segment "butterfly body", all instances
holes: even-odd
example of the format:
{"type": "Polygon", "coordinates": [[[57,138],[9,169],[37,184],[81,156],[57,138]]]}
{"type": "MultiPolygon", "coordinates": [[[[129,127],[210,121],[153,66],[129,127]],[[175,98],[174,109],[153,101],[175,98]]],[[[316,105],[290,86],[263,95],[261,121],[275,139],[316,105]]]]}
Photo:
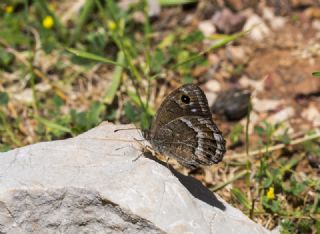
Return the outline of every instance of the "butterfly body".
{"type": "Polygon", "coordinates": [[[148,138],[153,148],[161,154],[174,158],[182,165],[189,168],[195,168],[201,165],[210,165],[221,161],[225,152],[225,141],[219,130],[213,121],[206,97],[202,90],[197,85],[187,84],[174,91],[166,97],[160,106],[153,120],[150,130],[148,138]]]}

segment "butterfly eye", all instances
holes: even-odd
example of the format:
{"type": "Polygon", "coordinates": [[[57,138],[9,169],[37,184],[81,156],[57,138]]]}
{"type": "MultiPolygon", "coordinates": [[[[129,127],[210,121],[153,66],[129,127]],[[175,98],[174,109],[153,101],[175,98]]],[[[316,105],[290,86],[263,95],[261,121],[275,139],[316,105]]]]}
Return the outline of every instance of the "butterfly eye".
{"type": "Polygon", "coordinates": [[[186,104],[189,104],[190,102],[190,97],[184,94],[181,96],[181,101],[186,104]]]}

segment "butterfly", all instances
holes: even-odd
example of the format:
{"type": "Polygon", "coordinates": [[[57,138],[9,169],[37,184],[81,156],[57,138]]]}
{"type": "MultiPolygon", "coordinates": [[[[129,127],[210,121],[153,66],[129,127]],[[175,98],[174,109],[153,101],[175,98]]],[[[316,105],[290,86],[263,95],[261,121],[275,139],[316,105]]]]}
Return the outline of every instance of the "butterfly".
{"type": "Polygon", "coordinates": [[[149,131],[146,136],[155,151],[163,155],[176,159],[182,165],[193,170],[201,165],[211,165],[221,161],[226,150],[225,146],[226,142],[221,132],[213,121],[206,96],[199,86],[191,84],[186,84],[175,90],[167,96],[158,109],[156,114],[151,124],[149,131]]]}

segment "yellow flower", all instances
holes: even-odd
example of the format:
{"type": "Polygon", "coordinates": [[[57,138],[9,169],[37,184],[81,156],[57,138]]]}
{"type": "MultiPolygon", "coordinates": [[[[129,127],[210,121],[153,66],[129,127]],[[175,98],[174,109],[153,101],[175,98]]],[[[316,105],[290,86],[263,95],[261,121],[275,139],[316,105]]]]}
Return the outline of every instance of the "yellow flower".
{"type": "Polygon", "coordinates": [[[107,26],[110,31],[114,31],[116,28],[117,27],[115,22],[113,21],[108,21],[107,26]]]}
{"type": "Polygon", "coordinates": [[[53,27],[54,23],[54,21],[52,17],[51,16],[47,16],[43,19],[42,23],[43,27],[49,29],[53,27]]]}
{"type": "Polygon", "coordinates": [[[272,200],[275,199],[274,188],[275,187],[270,187],[269,190],[268,190],[266,195],[268,200],[272,200]]]}
{"type": "Polygon", "coordinates": [[[9,5],[5,7],[5,12],[9,14],[13,12],[14,9],[12,5],[9,5]]]}

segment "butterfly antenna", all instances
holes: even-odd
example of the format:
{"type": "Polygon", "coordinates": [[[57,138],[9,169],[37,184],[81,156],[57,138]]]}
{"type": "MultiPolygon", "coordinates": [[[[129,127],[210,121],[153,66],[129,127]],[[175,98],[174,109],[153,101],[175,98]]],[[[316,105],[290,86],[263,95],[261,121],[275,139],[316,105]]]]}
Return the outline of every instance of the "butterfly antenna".
{"type": "Polygon", "coordinates": [[[124,147],[120,147],[115,149],[116,151],[121,150],[130,146],[122,146],[124,147]]]}
{"type": "Polygon", "coordinates": [[[124,128],[122,129],[115,129],[114,132],[116,132],[124,130],[137,130],[140,128],[124,128]]]}
{"type": "MultiPolygon", "coordinates": [[[[132,138],[137,142],[141,142],[147,140],[145,139],[140,139],[132,138]]],[[[143,137],[142,136],[142,138],[143,138],[143,137]]]]}
{"type": "MultiPolygon", "coordinates": [[[[116,129],[115,128],[114,133],[119,131],[128,130],[140,130],[142,129],[138,128],[134,127],[136,128],[130,128],[116,129]]],[[[139,131],[139,133],[141,137],[141,138],[145,138],[144,135],[146,134],[141,133],[144,131],[139,131]]],[[[149,135],[149,131],[147,130],[145,130],[147,137],[149,135]]],[[[137,141],[139,141],[138,139],[137,141]]],[[[140,141],[142,141],[141,139],[140,141]]]]}

